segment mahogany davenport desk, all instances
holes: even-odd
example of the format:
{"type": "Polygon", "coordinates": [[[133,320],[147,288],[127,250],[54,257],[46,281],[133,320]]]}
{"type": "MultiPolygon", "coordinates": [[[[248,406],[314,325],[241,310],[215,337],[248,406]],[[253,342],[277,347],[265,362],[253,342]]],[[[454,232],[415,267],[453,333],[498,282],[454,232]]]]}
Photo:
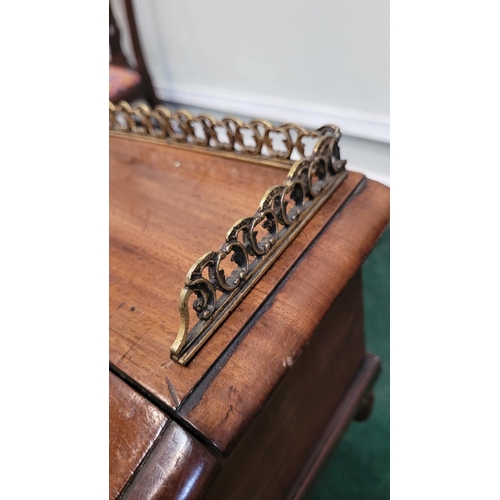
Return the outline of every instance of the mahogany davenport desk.
{"type": "Polygon", "coordinates": [[[110,470],[109,497],[128,499],[265,499],[298,498],[303,494],[321,464],[353,418],[366,419],[371,402],[370,391],[379,370],[379,358],[365,352],[360,266],[389,222],[389,189],[345,168],[340,158],[338,129],[330,125],[312,133],[291,124],[277,128],[262,120],[244,124],[235,119],[218,122],[209,117],[194,117],[185,112],[171,113],[165,109],[132,108],[125,103],[110,106],[110,470]],[[315,148],[307,152],[307,141],[312,141],[315,148]]]}

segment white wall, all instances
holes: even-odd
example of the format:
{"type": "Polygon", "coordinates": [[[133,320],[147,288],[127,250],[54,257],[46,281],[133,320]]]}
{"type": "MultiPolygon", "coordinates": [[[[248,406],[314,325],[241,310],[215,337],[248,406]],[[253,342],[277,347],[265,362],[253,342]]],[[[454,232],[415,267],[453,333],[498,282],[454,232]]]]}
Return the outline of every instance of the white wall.
{"type": "MultiPolygon", "coordinates": [[[[373,178],[389,184],[389,0],[256,0],[243,2],[234,0],[141,0],[135,2],[137,21],[144,53],[154,85],[160,98],[180,104],[239,115],[265,118],[278,122],[292,121],[308,127],[316,127],[328,123],[334,123],[341,127],[344,137],[341,143],[342,155],[348,159],[349,169],[362,171],[373,178]]],[[[112,2],[120,19],[119,0],[112,2]]]]}

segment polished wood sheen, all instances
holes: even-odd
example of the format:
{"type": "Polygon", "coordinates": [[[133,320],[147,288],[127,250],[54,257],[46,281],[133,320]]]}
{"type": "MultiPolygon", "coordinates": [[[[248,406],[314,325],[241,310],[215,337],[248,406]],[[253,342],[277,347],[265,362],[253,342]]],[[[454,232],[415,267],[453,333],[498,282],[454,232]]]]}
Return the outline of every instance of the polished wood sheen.
{"type": "Polygon", "coordinates": [[[109,498],[114,500],[130,479],[168,420],[164,414],[113,374],[110,373],[109,378],[109,498]]]}
{"type": "Polygon", "coordinates": [[[365,352],[360,267],[389,222],[389,189],[352,171],[301,232],[185,368],[170,360],[169,349],[179,329],[178,296],[188,269],[205,252],[219,248],[232,224],[241,217],[253,215],[266,188],[283,183],[287,171],[260,164],[158,143],[112,136],[110,140],[110,365],[113,372],[110,381],[110,431],[110,498],[137,499],[295,499],[302,496],[329,452],[334,447],[353,418],[365,419],[369,413],[371,388],[377,376],[381,360],[365,352]],[[159,420],[148,422],[145,414],[157,415],[159,420]]]}
{"type": "Polygon", "coordinates": [[[187,272],[193,263],[207,251],[218,249],[224,240],[226,232],[237,219],[254,214],[263,194],[269,186],[281,184],[286,176],[286,171],[158,144],[110,136],[110,362],[175,411],[220,355],[317,236],[326,222],[331,219],[362,181],[363,176],[352,172],[260,281],[186,368],[171,361],[169,349],[176,337],[179,326],[178,297],[187,272]]]}
{"type": "Polygon", "coordinates": [[[361,278],[359,270],[345,288],[312,336],[310,342],[290,366],[286,375],[274,388],[274,392],[259,412],[244,436],[230,455],[209,496],[211,500],[221,499],[234,500],[265,498],[284,498],[291,489],[291,485],[304,466],[304,457],[310,456],[339,404],[354,380],[365,359],[361,286],[361,278]]]}
{"type": "Polygon", "coordinates": [[[184,429],[174,422],[170,422],[165,431],[161,440],[151,454],[147,463],[138,472],[134,481],[124,492],[122,498],[129,500],[159,500],[163,499],[180,500],[203,498],[221,467],[219,459],[213,455],[184,429]]]}
{"type": "Polygon", "coordinates": [[[292,274],[267,298],[266,305],[254,317],[249,325],[240,332],[237,343],[233,345],[233,349],[218,360],[217,367],[193,393],[179,411],[190,423],[206,436],[224,453],[229,452],[258,412],[277,384],[300,354],[339,294],[359,268],[388,222],[388,189],[373,181],[363,181],[358,190],[344,205],[335,218],[326,225],[320,236],[296,264],[292,274]]]}

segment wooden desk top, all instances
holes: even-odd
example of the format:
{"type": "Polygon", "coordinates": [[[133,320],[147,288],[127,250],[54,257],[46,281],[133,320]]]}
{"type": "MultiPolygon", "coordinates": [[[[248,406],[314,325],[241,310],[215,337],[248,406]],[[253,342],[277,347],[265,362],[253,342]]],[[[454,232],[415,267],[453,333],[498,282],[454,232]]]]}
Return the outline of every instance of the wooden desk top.
{"type": "Polygon", "coordinates": [[[287,171],[171,147],[122,137],[110,137],[110,362],[116,369],[151,393],[163,404],[175,411],[260,305],[321,230],[325,224],[363,181],[363,175],[351,173],[325,205],[249,294],[187,367],[182,367],[170,360],[169,350],[179,327],[178,298],[187,270],[205,252],[219,247],[229,227],[239,218],[253,214],[265,190],[270,186],[283,183],[287,171]]]}
{"type": "MultiPolygon", "coordinates": [[[[147,413],[151,401],[159,412],[149,435],[137,436],[137,464],[162,428],[175,428],[179,423],[217,454],[227,456],[306,345],[326,312],[359,268],[389,222],[389,189],[350,171],[348,176],[188,365],[180,366],[171,360],[169,350],[179,328],[178,298],[188,269],[205,252],[219,248],[228,230],[236,220],[254,214],[267,187],[283,183],[287,171],[162,144],[110,135],[110,363],[112,371],[128,383],[127,389],[139,391],[150,400],[135,401],[147,413]]],[[[126,481],[133,464],[127,464],[118,482],[126,481]]],[[[113,374],[110,391],[115,394],[117,383],[113,374]]]]}
{"type": "Polygon", "coordinates": [[[219,249],[227,231],[237,219],[254,213],[264,192],[269,186],[282,183],[286,175],[286,171],[226,159],[172,147],[125,138],[110,137],[110,362],[116,367],[156,396],[174,411],[232,339],[231,333],[216,334],[188,367],[182,367],[170,360],[170,349],[179,328],[178,298],[187,272],[195,261],[209,250],[219,249]]]}

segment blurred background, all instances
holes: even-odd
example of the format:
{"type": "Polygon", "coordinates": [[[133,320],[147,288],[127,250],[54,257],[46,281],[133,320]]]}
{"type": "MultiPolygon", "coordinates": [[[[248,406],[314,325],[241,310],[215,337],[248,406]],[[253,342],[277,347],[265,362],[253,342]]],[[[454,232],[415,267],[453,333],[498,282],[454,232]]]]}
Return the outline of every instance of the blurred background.
{"type": "MultiPolygon", "coordinates": [[[[361,172],[374,180],[390,185],[389,153],[390,149],[389,93],[389,2],[385,0],[342,0],[326,1],[255,0],[251,2],[185,0],[181,2],[170,0],[114,0],[110,2],[116,26],[110,26],[110,96],[110,100],[144,101],[151,105],[161,103],[172,109],[184,108],[195,114],[206,111],[218,118],[231,114],[242,119],[263,118],[275,123],[293,122],[311,129],[330,123],[339,126],[343,135],[339,146],[348,169],[361,172]]],[[[340,444],[327,462],[308,495],[308,500],[345,499],[389,499],[389,386],[390,370],[389,347],[389,231],[385,232],[363,267],[364,314],[367,350],[381,356],[383,370],[375,387],[375,404],[370,420],[361,423],[353,422],[340,444]]]]}
{"type": "MultiPolygon", "coordinates": [[[[389,99],[389,0],[311,0],[307,1],[279,0],[255,0],[251,2],[186,0],[143,0],[133,2],[138,38],[143,57],[156,97],[174,108],[181,107],[194,112],[207,111],[217,117],[230,114],[243,118],[264,118],[275,123],[293,122],[308,128],[316,128],[328,123],[338,125],[344,135],[340,144],[343,157],[348,160],[348,167],[384,184],[390,185],[389,155],[390,143],[389,99]]],[[[111,6],[121,33],[121,47],[131,66],[138,66],[123,0],[112,0],[111,6]]]]}

